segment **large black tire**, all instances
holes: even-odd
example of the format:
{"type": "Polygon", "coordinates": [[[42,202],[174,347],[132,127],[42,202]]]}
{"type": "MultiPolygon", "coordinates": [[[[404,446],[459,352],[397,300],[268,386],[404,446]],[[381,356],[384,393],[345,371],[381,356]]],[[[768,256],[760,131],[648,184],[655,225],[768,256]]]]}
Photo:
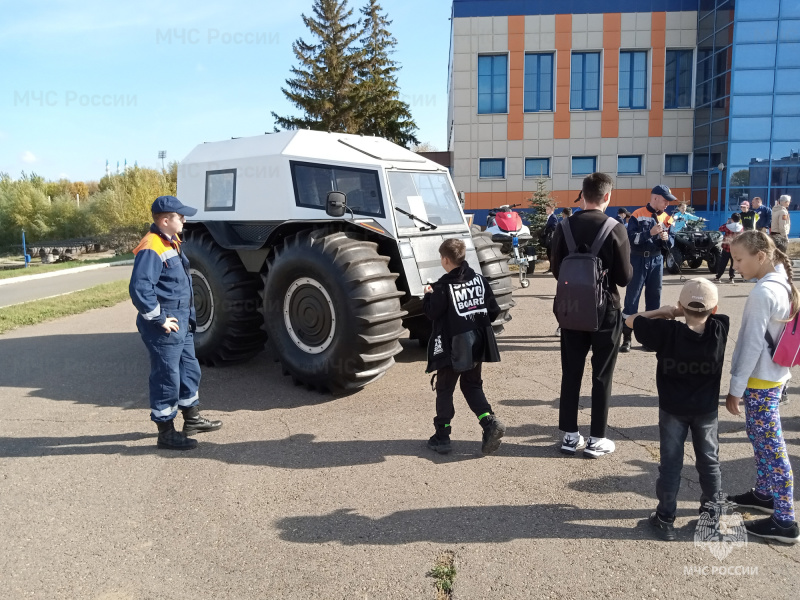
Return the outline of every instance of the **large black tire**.
{"type": "Polygon", "coordinates": [[[492,323],[495,333],[499,334],[503,332],[505,323],[511,319],[510,310],[516,305],[512,297],[513,287],[512,279],[508,264],[508,256],[503,255],[501,251],[501,244],[493,242],[490,234],[483,233],[481,234],[473,234],[472,238],[478,258],[482,274],[489,282],[501,311],[497,319],[492,323]]]}
{"type": "Polygon", "coordinates": [[[247,272],[236,252],[221,248],[208,232],[203,230],[187,231],[182,247],[190,262],[197,319],[197,329],[195,333],[195,349],[198,360],[203,364],[216,366],[248,360],[263,350],[267,334],[261,329],[263,321],[259,308],[261,280],[258,276],[247,272]]]}
{"type": "Polygon", "coordinates": [[[399,299],[404,294],[396,288],[397,275],[388,270],[389,258],[378,254],[376,243],[361,240],[352,233],[327,230],[307,230],[286,238],[283,244],[276,246],[265,275],[262,295],[264,319],[272,348],[283,365],[284,373],[292,376],[295,382],[322,391],[341,393],[358,390],[381,377],[395,362],[393,357],[403,350],[398,340],[405,334],[401,319],[407,313],[401,309],[399,299]]]}
{"type": "Polygon", "coordinates": [[[683,261],[683,257],[679,249],[673,247],[670,252],[667,256],[665,266],[666,270],[671,274],[679,274],[681,271],[680,266],[683,261]]]}
{"type": "Polygon", "coordinates": [[[687,264],[690,269],[696,269],[700,267],[702,265],[703,259],[699,257],[696,257],[692,259],[687,261],[687,264]]]}
{"type": "Polygon", "coordinates": [[[710,273],[716,274],[717,266],[718,261],[721,259],[721,250],[715,247],[710,251],[706,258],[707,267],[710,273]]]}

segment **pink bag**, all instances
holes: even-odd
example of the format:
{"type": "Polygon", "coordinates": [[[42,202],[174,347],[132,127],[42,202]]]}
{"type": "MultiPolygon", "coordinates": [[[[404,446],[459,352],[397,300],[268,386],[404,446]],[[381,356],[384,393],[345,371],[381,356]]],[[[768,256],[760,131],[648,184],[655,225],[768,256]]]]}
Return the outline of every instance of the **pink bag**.
{"type": "Polygon", "coordinates": [[[790,367],[800,365],[800,331],[798,331],[798,314],[793,319],[787,322],[776,344],[772,339],[768,331],[765,334],[766,341],[771,351],[773,362],[781,366],[790,367]]]}

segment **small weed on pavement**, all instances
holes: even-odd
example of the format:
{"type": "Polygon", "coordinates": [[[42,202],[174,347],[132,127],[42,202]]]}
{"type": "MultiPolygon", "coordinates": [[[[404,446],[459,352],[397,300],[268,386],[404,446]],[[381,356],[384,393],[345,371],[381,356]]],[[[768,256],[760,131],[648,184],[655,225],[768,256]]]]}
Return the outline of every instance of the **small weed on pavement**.
{"type": "Polygon", "coordinates": [[[452,597],[452,593],[456,571],[454,563],[454,552],[450,551],[444,551],[436,560],[433,568],[427,575],[435,579],[436,593],[435,600],[450,600],[452,597]]]}

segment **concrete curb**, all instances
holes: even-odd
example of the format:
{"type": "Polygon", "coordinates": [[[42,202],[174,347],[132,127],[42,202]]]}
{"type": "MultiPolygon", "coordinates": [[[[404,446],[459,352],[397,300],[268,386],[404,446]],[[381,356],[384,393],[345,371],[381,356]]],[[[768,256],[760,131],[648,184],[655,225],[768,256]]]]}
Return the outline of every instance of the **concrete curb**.
{"type": "Polygon", "coordinates": [[[61,270],[38,274],[25,276],[13,277],[5,279],[0,279],[0,286],[10,284],[53,277],[94,270],[116,266],[132,265],[135,261],[131,259],[112,263],[105,263],[94,265],[89,265],[82,267],[69,268],[61,270]]]}

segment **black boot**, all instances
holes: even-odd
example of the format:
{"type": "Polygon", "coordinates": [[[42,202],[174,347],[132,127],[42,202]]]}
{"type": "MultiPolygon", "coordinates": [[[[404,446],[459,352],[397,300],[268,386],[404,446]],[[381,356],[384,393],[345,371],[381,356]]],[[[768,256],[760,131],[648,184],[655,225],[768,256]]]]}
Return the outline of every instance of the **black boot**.
{"type": "Polygon", "coordinates": [[[501,439],[504,435],[507,427],[492,414],[490,414],[480,420],[479,422],[483,429],[482,444],[482,454],[490,454],[494,452],[500,447],[501,439]]]}
{"type": "Polygon", "coordinates": [[[197,433],[215,431],[222,427],[223,423],[219,420],[211,421],[201,416],[198,405],[181,410],[184,421],[183,431],[184,435],[189,436],[197,433]]]}
{"type": "Polygon", "coordinates": [[[449,454],[452,450],[450,438],[450,432],[451,428],[442,426],[436,425],[436,433],[428,440],[427,445],[429,448],[440,454],[449,454]]]}
{"type": "Polygon", "coordinates": [[[621,352],[629,352],[631,348],[632,329],[628,328],[627,326],[623,325],[623,330],[622,334],[623,340],[619,350],[621,352]]]}
{"type": "Polygon", "coordinates": [[[179,450],[183,451],[193,449],[197,447],[197,441],[189,438],[183,433],[179,432],[174,429],[174,420],[163,422],[156,422],[159,432],[158,436],[157,447],[161,449],[166,449],[179,450]]]}

